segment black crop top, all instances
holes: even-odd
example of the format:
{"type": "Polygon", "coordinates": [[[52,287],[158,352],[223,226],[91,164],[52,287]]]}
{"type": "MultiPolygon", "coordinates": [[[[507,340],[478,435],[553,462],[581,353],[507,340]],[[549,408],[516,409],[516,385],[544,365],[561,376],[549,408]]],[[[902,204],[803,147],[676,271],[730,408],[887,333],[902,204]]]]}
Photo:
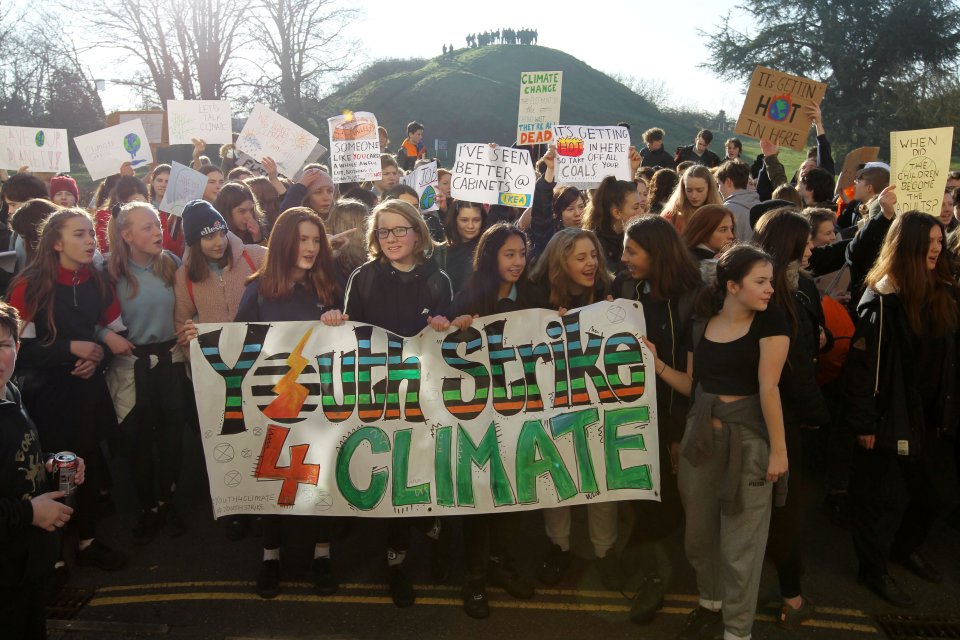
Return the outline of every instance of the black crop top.
{"type": "Polygon", "coordinates": [[[771,302],[766,310],[756,313],[746,334],[738,339],[729,342],[721,343],[710,341],[705,335],[701,337],[694,352],[693,363],[694,368],[693,379],[707,393],[734,396],[749,396],[759,392],[758,372],[760,353],[759,339],[781,335],[789,335],[787,319],[782,309],[771,302]]]}

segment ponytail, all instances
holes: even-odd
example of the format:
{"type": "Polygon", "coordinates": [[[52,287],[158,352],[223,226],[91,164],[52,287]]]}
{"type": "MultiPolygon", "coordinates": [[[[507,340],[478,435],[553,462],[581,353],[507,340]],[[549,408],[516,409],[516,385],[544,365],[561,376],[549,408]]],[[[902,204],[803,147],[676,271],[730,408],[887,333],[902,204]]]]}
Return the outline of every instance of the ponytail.
{"type": "Polygon", "coordinates": [[[600,231],[613,232],[613,224],[611,211],[615,207],[622,208],[630,192],[636,192],[635,183],[616,179],[614,176],[606,176],[594,192],[593,196],[586,208],[583,221],[583,228],[596,233],[600,231]]]}

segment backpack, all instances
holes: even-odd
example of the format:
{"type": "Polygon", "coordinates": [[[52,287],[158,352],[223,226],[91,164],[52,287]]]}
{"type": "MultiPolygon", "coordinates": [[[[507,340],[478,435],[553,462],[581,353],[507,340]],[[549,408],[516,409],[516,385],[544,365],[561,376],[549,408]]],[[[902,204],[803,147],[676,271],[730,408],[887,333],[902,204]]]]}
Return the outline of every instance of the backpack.
{"type": "Polygon", "coordinates": [[[824,385],[838,378],[849,351],[851,342],[855,329],[855,325],[846,308],[831,296],[824,296],[821,301],[826,327],[834,337],[834,347],[828,352],[821,354],[816,378],[818,385],[824,385]]]}

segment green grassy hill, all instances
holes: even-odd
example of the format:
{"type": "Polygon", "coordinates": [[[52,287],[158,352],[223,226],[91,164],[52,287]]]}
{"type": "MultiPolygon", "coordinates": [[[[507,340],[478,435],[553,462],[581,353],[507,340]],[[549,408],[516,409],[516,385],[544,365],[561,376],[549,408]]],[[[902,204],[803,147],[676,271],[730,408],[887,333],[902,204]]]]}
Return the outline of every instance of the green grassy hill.
{"type": "MultiPolygon", "coordinates": [[[[631,122],[633,144],[642,144],[640,133],[651,126],[660,126],[667,131],[666,148],[671,149],[680,144],[691,144],[696,131],[695,126],[662,113],[653,105],[623,85],[564,52],[540,46],[494,45],[473,49],[462,49],[449,56],[427,60],[418,68],[383,74],[365,72],[363,82],[352,82],[316,105],[312,115],[320,122],[347,109],[373,112],[389,132],[392,152],[404,141],[406,124],[412,120],[421,121],[426,128],[424,141],[433,155],[434,139],[447,140],[451,159],[457,142],[494,142],[504,145],[514,143],[518,110],[520,73],[527,71],[564,71],[560,123],[590,125],[613,125],[620,121],[631,122]]],[[[321,139],[327,134],[325,125],[320,133],[321,139]]],[[[392,71],[396,66],[384,65],[392,71]]]]}

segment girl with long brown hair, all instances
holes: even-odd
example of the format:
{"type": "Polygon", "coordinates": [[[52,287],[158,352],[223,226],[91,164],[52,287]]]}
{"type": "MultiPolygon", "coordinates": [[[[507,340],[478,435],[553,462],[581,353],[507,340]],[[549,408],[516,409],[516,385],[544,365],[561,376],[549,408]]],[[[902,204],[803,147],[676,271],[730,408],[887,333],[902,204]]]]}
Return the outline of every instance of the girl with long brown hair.
{"type": "Polygon", "coordinates": [[[859,559],[859,580],[885,600],[899,606],[912,606],[913,600],[887,572],[887,557],[928,582],[941,582],[942,573],[918,552],[929,535],[941,504],[929,455],[943,436],[956,430],[957,390],[956,330],[958,325],[957,288],[950,271],[943,225],[937,217],[916,210],[897,215],[886,235],[880,254],[865,280],[866,290],[858,306],[859,319],[842,376],[847,403],[846,422],[858,438],[849,490],[854,545],[859,559]],[[882,543],[881,519],[889,495],[881,490],[891,466],[897,466],[910,498],[888,553],[882,543]]]}
{"type": "Polygon", "coordinates": [[[697,261],[712,260],[726,247],[736,241],[736,231],[734,213],[722,205],[710,204],[698,208],[690,218],[681,235],[684,243],[690,252],[697,261]]]}
{"type": "MultiPolygon", "coordinates": [[[[336,279],[332,253],[323,222],[314,210],[304,207],[294,207],[281,214],[270,237],[266,261],[250,278],[242,297],[235,322],[321,321],[329,323],[331,317],[340,318],[343,305],[342,287],[336,279]]],[[[274,598],[280,591],[280,549],[283,539],[283,521],[300,525],[309,530],[309,535],[315,542],[312,576],[315,591],[320,595],[331,595],[338,587],[331,563],[329,526],[325,518],[270,515],[263,518],[264,536],[262,560],[256,584],[256,591],[262,598],[274,598]]]]}
{"type": "Polygon", "coordinates": [[[102,542],[96,535],[97,491],[108,470],[100,463],[99,443],[116,429],[116,420],[103,372],[106,353],[131,353],[132,345],[118,333],[124,331],[119,304],[109,283],[93,266],[96,244],[93,221],[84,209],[70,208],[53,212],[43,225],[34,259],[10,286],[9,302],[19,310],[22,323],[20,348],[17,367],[24,406],[36,424],[45,447],[50,451],[71,450],[88,461],[87,482],[78,488],[75,518],[79,542],[76,563],[111,570],[121,569],[126,563],[125,556],[102,542]]]}
{"type": "Polygon", "coordinates": [[[723,200],[717,183],[710,169],[702,165],[694,165],[684,171],[672,195],[665,205],[661,215],[666,218],[682,233],[685,227],[696,210],[703,205],[712,204],[721,205],[723,200]]]}

